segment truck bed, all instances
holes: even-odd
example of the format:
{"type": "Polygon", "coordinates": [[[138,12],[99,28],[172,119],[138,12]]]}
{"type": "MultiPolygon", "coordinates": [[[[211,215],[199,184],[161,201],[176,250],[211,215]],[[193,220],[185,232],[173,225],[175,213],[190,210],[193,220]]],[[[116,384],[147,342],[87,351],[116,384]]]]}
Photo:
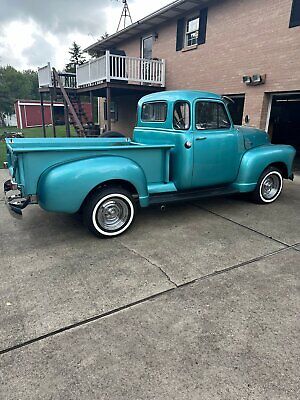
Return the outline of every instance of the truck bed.
{"type": "Polygon", "coordinates": [[[12,176],[22,187],[22,192],[24,196],[36,194],[37,184],[42,173],[53,166],[77,160],[105,156],[107,155],[124,157],[132,160],[142,167],[145,173],[148,184],[151,183],[169,182],[169,169],[170,151],[173,145],[148,145],[134,142],[127,138],[47,138],[17,139],[6,139],[8,167],[12,176]]]}

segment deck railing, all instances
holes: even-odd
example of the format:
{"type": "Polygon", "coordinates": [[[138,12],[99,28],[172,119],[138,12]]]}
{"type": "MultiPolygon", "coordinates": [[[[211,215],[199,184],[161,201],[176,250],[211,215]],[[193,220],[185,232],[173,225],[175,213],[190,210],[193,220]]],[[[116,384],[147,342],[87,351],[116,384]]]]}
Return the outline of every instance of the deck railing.
{"type": "Polygon", "coordinates": [[[88,62],[78,66],[76,71],[78,88],[82,87],[91,86],[104,82],[121,81],[133,84],[141,84],[155,85],[163,87],[165,86],[165,61],[152,59],[153,60],[119,55],[114,55],[107,51],[105,55],[97,59],[93,59],[88,62]]]}
{"type": "Polygon", "coordinates": [[[38,76],[39,86],[40,88],[45,87],[49,87],[53,86],[52,81],[52,76],[50,63],[48,62],[49,63],[45,66],[38,68],[38,76]]]}
{"type": "MultiPolygon", "coordinates": [[[[54,82],[53,73],[51,69],[50,63],[46,64],[48,65],[38,68],[38,76],[39,88],[48,87],[52,87],[54,86],[54,82]]],[[[59,72],[58,75],[64,86],[64,87],[69,89],[72,88],[76,88],[77,86],[76,75],[75,73],[63,72],[59,72]]]]}
{"type": "MultiPolygon", "coordinates": [[[[77,66],[76,70],[76,74],[68,73],[59,73],[59,76],[63,83],[65,88],[80,88],[94,86],[100,83],[106,82],[117,81],[131,84],[148,85],[153,85],[161,87],[165,87],[165,61],[156,59],[148,59],[118,55],[114,55],[107,51],[105,55],[96,59],[92,59],[88,62],[77,66]]],[[[47,65],[38,69],[38,73],[39,87],[53,87],[54,82],[50,64],[49,62],[47,65]]]]}

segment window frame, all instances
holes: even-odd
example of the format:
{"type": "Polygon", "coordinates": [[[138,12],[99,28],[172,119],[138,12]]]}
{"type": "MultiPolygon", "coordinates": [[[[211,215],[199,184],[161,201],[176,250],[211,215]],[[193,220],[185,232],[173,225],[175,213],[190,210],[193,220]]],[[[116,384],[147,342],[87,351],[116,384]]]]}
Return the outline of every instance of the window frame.
{"type": "MultiPolygon", "coordinates": [[[[111,121],[114,122],[118,122],[118,103],[115,101],[111,101],[110,106],[111,121]]],[[[107,121],[108,121],[108,115],[107,100],[105,100],[104,103],[104,120],[107,121]]]]}
{"type": "Polygon", "coordinates": [[[197,132],[206,131],[218,131],[227,130],[225,131],[232,129],[233,124],[232,121],[231,117],[225,105],[222,101],[215,100],[211,100],[199,99],[195,102],[194,107],[194,125],[195,129],[197,132]],[[229,124],[228,128],[221,127],[215,128],[207,128],[201,129],[197,128],[196,118],[197,114],[196,112],[198,103],[207,103],[218,104],[222,106],[223,106],[224,109],[229,122],[229,124]]]}
{"type": "Polygon", "coordinates": [[[152,60],[153,58],[153,35],[151,34],[152,35],[147,35],[142,37],[141,40],[141,58],[149,60],[152,60]],[[147,39],[151,39],[151,58],[145,58],[145,52],[144,43],[147,39]]]}
{"type": "Polygon", "coordinates": [[[191,105],[189,101],[185,100],[178,100],[174,103],[173,107],[172,120],[172,128],[177,131],[186,131],[190,130],[191,126],[191,105]],[[188,111],[189,119],[189,123],[187,128],[179,128],[175,127],[174,122],[174,116],[175,108],[178,103],[183,103],[188,105],[188,111]]]}
{"type": "Polygon", "coordinates": [[[196,46],[198,43],[199,34],[200,24],[200,15],[189,18],[188,17],[185,21],[185,29],[184,46],[187,48],[194,46],[196,46]],[[188,25],[191,21],[195,21],[193,20],[198,20],[198,30],[188,31],[188,25]],[[192,34],[197,32],[196,43],[192,44],[188,44],[188,36],[192,34]]]}
{"type": "Polygon", "coordinates": [[[298,19],[294,14],[297,6],[298,6],[299,8],[299,4],[297,5],[296,6],[296,0],[293,0],[292,2],[291,11],[290,15],[289,28],[292,28],[300,26],[300,11],[298,11],[299,13],[298,19]]]}
{"type": "Polygon", "coordinates": [[[145,102],[143,103],[141,109],[141,121],[145,123],[162,123],[166,122],[168,115],[168,102],[164,100],[159,100],[157,101],[153,100],[155,101],[151,101],[145,102]],[[144,105],[151,104],[158,104],[156,103],[165,104],[166,107],[165,118],[164,120],[147,120],[143,119],[143,113],[144,105]]]}

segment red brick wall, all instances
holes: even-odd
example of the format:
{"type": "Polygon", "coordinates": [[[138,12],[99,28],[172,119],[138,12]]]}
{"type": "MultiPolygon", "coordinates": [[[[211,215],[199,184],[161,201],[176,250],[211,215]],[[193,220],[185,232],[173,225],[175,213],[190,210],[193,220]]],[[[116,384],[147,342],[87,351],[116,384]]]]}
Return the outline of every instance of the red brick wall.
{"type": "MultiPolygon", "coordinates": [[[[176,37],[177,21],[175,20],[154,29],[159,35],[153,46],[153,57],[166,58],[166,84],[168,90],[177,89],[195,89],[206,90],[224,94],[238,94],[245,93],[246,97],[244,114],[249,116],[251,125],[264,127],[266,121],[268,97],[265,93],[300,90],[300,27],[289,28],[289,23],[292,0],[226,0],[214,2],[209,6],[207,28],[206,44],[199,46],[193,50],[176,52],[176,37]],[[256,74],[267,74],[266,84],[254,87],[249,87],[242,83],[242,76],[256,74]]],[[[119,47],[126,51],[127,55],[140,56],[140,36],[135,39],[124,43],[119,47]]]]}

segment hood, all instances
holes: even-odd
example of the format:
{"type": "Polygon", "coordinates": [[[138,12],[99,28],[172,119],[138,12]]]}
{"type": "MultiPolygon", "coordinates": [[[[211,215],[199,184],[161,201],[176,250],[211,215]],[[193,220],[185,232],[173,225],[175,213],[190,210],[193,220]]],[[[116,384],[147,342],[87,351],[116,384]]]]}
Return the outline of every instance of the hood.
{"type": "Polygon", "coordinates": [[[264,131],[256,128],[250,127],[240,126],[236,126],[236,128],[243,136],[244,137],[244,141],[245,149],[249,149],[255,147],[263,145],[270,144],[270,139],[268,134],[264,131]]]}

